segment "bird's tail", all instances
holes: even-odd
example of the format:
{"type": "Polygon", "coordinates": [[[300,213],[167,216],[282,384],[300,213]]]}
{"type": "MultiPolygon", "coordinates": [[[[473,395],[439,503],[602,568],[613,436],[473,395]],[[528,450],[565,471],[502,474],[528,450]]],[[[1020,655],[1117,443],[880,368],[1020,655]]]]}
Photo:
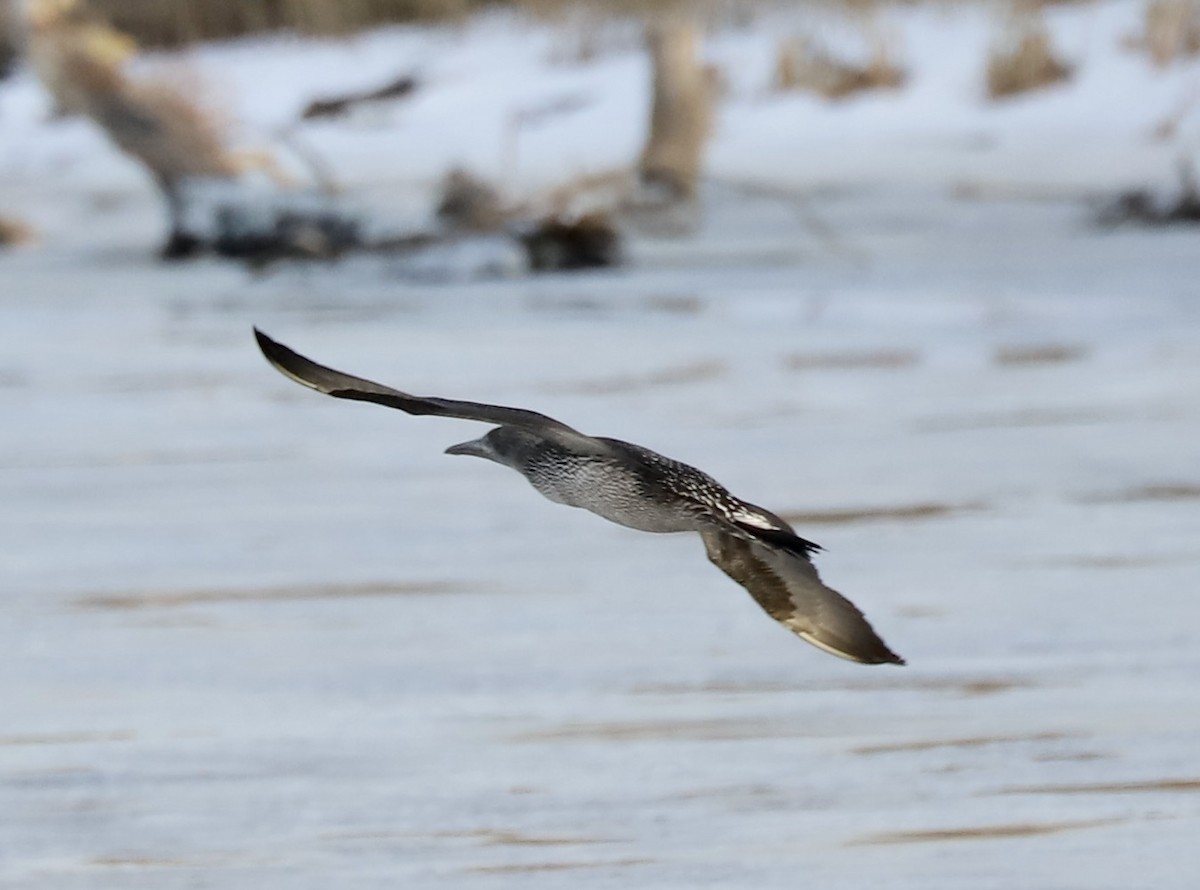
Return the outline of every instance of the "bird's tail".
{"type": "Polygon", "coordinates": [[[793,531],[781,529],[768,529],[744,523],[738,522],[734,524],[749,536],[765,543],[807,559],[814,553],[824,550],[821,545],[796,535],[793,531]]]}

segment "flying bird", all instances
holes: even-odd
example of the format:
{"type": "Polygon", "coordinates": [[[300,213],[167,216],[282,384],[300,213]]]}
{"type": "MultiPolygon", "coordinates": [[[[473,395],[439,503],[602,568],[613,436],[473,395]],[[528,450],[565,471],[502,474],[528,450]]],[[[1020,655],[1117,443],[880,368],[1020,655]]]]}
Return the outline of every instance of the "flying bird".
{"type": "Polygon", "coordinates": [[[787,522],[767,510],[737,498],[705,472],[634,444],[610,438],[588,436],[561,422],[531,410],[425,396],[416,396],[320,365],[254,329],[263,356],[280,372],[302,385],[337,398],[377,403],[409,413],[479,421],[495,425],[485,436],[446,448],[448,454],[480,457],[517,470],[539,492],[553,502],[586,509],[622,526],[654,533],[697,532],[703,540],[709,560],[747,590],[768,615],[806,641],[834,655],[865,664],[906,663],[888,647],[853,603],[822,583],[810,557],[821,547],[799,536],[787,522]]]}

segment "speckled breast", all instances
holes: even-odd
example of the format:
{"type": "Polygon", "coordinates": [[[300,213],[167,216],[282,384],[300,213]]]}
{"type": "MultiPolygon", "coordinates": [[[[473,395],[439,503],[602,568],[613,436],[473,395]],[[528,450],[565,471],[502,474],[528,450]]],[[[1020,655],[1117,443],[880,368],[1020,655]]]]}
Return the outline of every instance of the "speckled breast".
{"type": "Polygon", "coordinates": [[[620,525],[643,531],[659,533],[690,531],[698,529],[696,506],[671,495],[659,485],[652,467],[640,463],[630,465],[618,460],[547,453],[532,462],[526,475],[535,489],[553,502],[582,508],[620,525]]]}

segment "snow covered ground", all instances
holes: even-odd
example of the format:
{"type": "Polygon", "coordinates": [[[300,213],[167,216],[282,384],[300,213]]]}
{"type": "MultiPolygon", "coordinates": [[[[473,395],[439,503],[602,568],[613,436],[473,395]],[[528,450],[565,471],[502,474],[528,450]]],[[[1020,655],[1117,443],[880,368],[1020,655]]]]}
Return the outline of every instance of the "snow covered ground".
{"type": "MultiPolygon", "coordinates": [[[[1095,230],[1076,195],[1169,175],[1173,148],[1147,140],[1144,127],[1197,70],[1144,71],[1139,101],[1065,109],[1127,87],[1111,37],[1132,23],[1136,4],[1112,3],[1056,11],[1055,27],[1100,59],[1064,90],[990,110],[963,90],[938,102],[933,81],[833,108],[735,83],[712,153],[715,177],[810,189],[800,205],[710,184],[703,228],[682,242],[636,237],[626,269],[567,277],[417,280],[377,261],[281,269],[262,277],[214,261],[166,268],[151,259],[161,220],[140,175],[80,122],[40,123],[43,101],[28,79],[0,83],[0,207],[41,227],[44,245],[0,254],[0,803],[0,885],[25,888],[634,887],[1189,890],[1200,874],[1200,604],[1200,315],[1195,231],[1095,230]],[[415,391],[532,406],[588,431],[629,439],[698,465],[824,545],[822,575],[856,601],[910,666],[871,669],[830,658],[783,632],[705,559],[698,539],[638,534],[541,500],[514,473],[440,454],[477,428],[318,397],[272,373],[252,346],[252,323],[323,361],[415,391]],[[952,187],[964,182],[1021,189],[1022,200],[966,200],[952,187]],[[988,149],[961,136],[991,132],[988,149]]],[[[418,215],[449,154],[498,173],[498,144],[438,115],[439,95],[497,133],[514,103],[562,96],[572,81],[592,105],[521,139],[520,168],[529,186],[627,159],[637,148],[644,67],[631,51],[577,67],[545,64],[556,35],[492,19],[455,33],[395,31],[325,48],[256,43],[203,50],[195,63],[234,82],[246,119],[268,129],[296,110],[321,75],[377,83],[404,47],[431,72],[427,95],[306,133],[374,203],[418,215]],[[296,101],[281,109],[274,71],[288,71],[296,101]]],[[[985,36],[981,14],[913,10],[905,32],[954,53],[985,36]]],[[[763,35],[752,30],[713,38],[713,57],[732,57],[763,35]]]]}

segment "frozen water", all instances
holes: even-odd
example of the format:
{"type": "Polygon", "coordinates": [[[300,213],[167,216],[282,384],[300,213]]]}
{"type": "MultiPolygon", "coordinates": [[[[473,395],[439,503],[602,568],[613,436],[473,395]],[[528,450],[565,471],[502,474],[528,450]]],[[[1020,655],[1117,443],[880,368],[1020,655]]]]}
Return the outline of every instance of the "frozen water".
{"type": "MultiPolygon", "coordinates": [[[[0,153],[4,199],[34,212],[46,244],[0,255],[0,586],[0,885],[23,888],[637,887],[1189,890],[1200,873],[1200,657],[1195,628],[1200,617],[1200,308],[1194,231],[1093,230],[1079,202],[955,200],[927,181],[813,194],[802,206],[711,185],[704,227],[687,241],[634,240],[631,267],[608,274],[425,282],[378,262],[284,267],[264,277],[212,262],[164,268],[150,258],[159,220],[151,197],[98,146],[33,123],[0,153]],[[440,453],[476,428],[318,397],[273,374],[252,346],[251,324],[331,364],[418,392],[532,406],[590,432],[626,438],[695,464],[823,544],[822,575],[859,604],[910,666],[870,669],[829,658],[782,631],[705,559],[698,539],[637,534],[542,500],[513,473],[440,453]],[[57,177],[47,156],[74,158],[57,177]]],[[[0,84],[0,111],[30,101],[31,83],[0,84]]],[[[409,193],[393,181],[376,198],[409,193]]]]}

